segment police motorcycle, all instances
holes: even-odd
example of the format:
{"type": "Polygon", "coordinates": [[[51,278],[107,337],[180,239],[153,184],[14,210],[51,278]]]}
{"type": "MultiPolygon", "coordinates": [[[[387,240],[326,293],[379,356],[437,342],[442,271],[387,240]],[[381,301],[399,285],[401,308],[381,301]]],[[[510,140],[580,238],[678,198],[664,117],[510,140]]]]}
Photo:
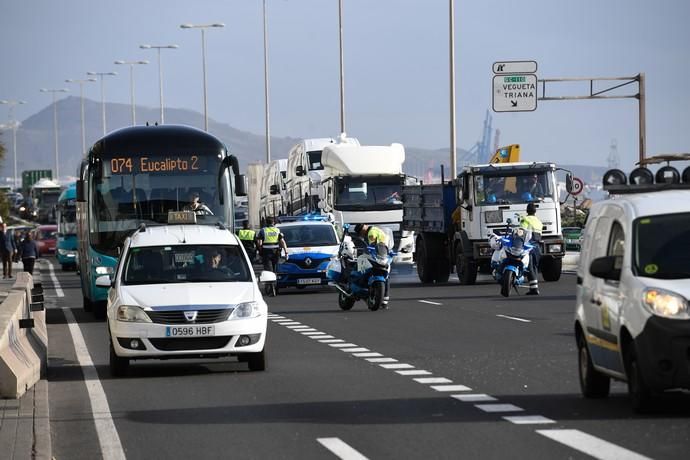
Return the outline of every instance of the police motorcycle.
{"type": "MultiPolygon", "coordinates": [[[[338,305],[343,310],[350,310],[357,300],[366,300],[368,310],[375,311],[382,307],[387,282],[389,278],[391,263],[396,253],[392,251],[384,244],[369,245],[360,237],[347,235],[348,225],[344,226],[345,232],[336,257],[329,264],[327,271],[327,277],[338,290],[338,305]]],[[[392,234],[388,228],[381,229],[388,234],[389,241],[393,241],[392,234]]]]}
{"type": "Polygon", "coordinates": [[[488,241],[493,251],[491,262],[492,274],[494,278],[501,286],[501,295],[508,298],[512,289],[519,294],[518,287],[526,287],[526,276],[529,270],[530,256],[533,246],[529,241],[531,236],[529,231],[523,228],[512,226],[512,221],[509,217],[505,234],[501,235],[493,233],[488,235],[488,241]]]}

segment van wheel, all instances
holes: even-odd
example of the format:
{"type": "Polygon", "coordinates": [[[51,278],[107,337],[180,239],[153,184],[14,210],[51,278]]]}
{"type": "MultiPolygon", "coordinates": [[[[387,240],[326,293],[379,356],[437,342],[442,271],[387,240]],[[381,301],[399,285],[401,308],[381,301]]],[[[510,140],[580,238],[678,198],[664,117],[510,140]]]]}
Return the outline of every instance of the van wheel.
{"type": "Polygon", "coordinates": [[[634,348],[634,344],[630,343],[630,349],[627,354],[627,366],[626,366],[628,381],[628,391],[631,401],[633,409],[636,413],[644,414],[649,412],[651,408],[652,396],[652,391],[649,386],[645,383],[639,367],[639,363],[634,348]]]}
{"type": "Polygon", "coordinates": [[[125,376],[129,368],[130,363],[129,359],[117,356],[111,341],[110,344],[110,353],[109,364],[110,372],[113,377],[118,377],[125,376]]]}
{"type": "Polygon", "coordinates": [[[585,339],[581,334],[577,341],[578,348],[579,372],[579,378],[581,390],[584,397],[589,398],[604,398],[609,395],[610,387],[610,378],[596,370],[593,365],[585,339]]]}

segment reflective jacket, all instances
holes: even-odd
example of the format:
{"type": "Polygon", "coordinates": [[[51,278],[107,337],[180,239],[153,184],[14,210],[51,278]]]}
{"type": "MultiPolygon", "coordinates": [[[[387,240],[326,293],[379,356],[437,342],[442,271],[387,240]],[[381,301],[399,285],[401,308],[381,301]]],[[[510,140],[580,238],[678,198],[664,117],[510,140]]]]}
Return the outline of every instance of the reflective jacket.
{"type": "Polygon", "coordinates": [[[374,226],[370,226],[367,233],[368,244],[383,243],[389,246],[388,238],[387,234],[379,228],[374,226]]]}
{"type": "Polygon", "coordinates": [[[260,232],[259,239],[263,239],[263,243],[262,247],[266,249],[275,249],[279,248],[279,239],[281,234],[279,229],[275,227],[263,227],[260,232]]]}
{"type": "Polygon", "coordinates": [[[245,241],[253,241],[255,238],[255,231],[250,229],[240,229],[238,232],[238,236],[240,240],[245,241]]]}

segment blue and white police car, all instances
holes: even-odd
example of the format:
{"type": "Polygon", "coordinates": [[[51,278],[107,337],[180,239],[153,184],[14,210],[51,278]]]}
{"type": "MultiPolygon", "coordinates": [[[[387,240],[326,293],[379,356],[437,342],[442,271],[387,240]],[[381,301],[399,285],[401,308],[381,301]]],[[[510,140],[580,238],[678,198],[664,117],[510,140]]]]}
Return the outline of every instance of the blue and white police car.
{"type": "Polygon", "coordinates": [[[303,217],[287,218],[281,217],[277,226],[285,238],[288,249],[288,258],[280,261],[276,270],[278,288],[294,287],[301,288],[312,285],[328,285],[326,271],[328,264],[337,254],[340,241],[335,225],[329,221],[327,216],[308,215],[303,217]]]}
{"type": "MultiPolygon", "coordinates": [[[[96,282],[98,286],[110,287],[107,306],[108,325],[110,340],[110,371],[115,376],[126,374],[131,360],[154,358],[200,358],[234,356],[248,364],[250,370],[263,371],[266,366],[267,305],[263,299],[251,264],[237,237],[227,229],[221,226],[188,224],[142,227],[126,239],[116,271],[112,280],[107,276],[99,277],[96,282]]],[[[262,272],[260,282],[275,281],[275,275],[269,272],[262,272]]]]}

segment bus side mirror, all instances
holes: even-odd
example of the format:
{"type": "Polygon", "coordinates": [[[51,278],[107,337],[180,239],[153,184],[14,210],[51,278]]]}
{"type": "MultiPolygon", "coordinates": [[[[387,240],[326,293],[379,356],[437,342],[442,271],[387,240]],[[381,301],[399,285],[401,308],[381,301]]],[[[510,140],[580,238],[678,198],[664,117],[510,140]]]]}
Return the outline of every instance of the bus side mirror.
{"type": "Polygon", "coordinates": [[[305,173],[304,168],[302,165],[298,165],[295,170],[296,175],[299,176],[303,176],[305,173]]]}
{"type": "Polygon", "coordinates": [[[76,181],[76,201],[79,202],[84,202],[86,201],[85,197],[84,188],[84,180],[80,179],[76,181]]]}
{"type": "Polygon", "coordinates": [[[237,174],[234,181],[235,183],[235,196],[247,196],[247,191],[246,176],[242,174],[237,174]]]}

